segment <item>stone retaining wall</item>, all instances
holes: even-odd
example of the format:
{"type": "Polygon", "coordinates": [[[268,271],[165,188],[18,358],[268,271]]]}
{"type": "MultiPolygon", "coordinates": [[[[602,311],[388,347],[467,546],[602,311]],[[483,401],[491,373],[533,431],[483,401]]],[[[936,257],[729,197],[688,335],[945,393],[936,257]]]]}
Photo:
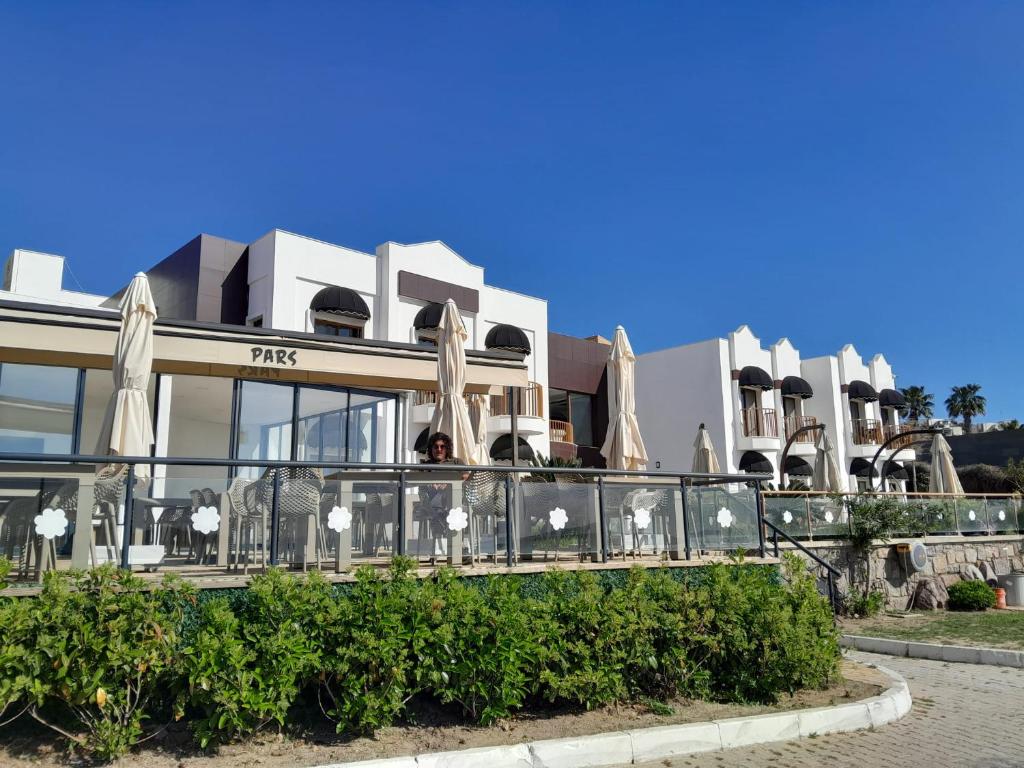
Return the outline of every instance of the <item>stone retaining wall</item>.
{"type": "MultiPolygon", "coordinates": [[[[901,557],[896,550],[896,544],[914,541],[913,539],[896,539],[884,544],[875,544],[871,556],[872,588],[885,590],[888,608],[907,609],[918,582],[923,577],[938,577],[947,587],[962,578],[961,574],[970,566],[979,567],[982,562],[987,562],[998,576],[1016,572],[1024,572],[1024,535],[1000,535],[971,537],[959,536],[937,537],[924,540],[929,555],[927,564],[922,571],[908,574],[901,557]]],[[[845,541],[837,541],[805,542],[806,547],[838,569],[842,574],[838,582],[840,593],[845,594],[849,591],[851,569],[862,567],[845,541]]]]}

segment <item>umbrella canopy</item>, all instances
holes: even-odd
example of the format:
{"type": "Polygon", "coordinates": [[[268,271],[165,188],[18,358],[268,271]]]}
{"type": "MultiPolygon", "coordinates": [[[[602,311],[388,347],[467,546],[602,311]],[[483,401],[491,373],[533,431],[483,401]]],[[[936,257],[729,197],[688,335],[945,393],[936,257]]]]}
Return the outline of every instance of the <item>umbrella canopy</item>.
{"type": "Polygon", "coordinates": [[[960,481],[954,465],[950,447],[944,436],[940,433],[936,433],[933,439],[931,449],[931,470],[929,482],[929,493],[944,493],[960,495],[964,495],[964,490],[960,481]]]}
{"type": "Polygon", "coordinates": [[[490,458],[487,443],[487,420],[489,416],[489,396],[484,394],[475,394],[470,397],[468,408],[475,443],[473,463],[478,464],[490,464],[490,458]]]}
{"type": "MultiPolygon", "coordinates": [[[[122,319],[113,356],[114,392],[108,405],[96,450],[97,454],[117,456],[147,456],[154,441],[150,409],[147,400],[147,390],[152,367],[153,347],[153,325],[156,318],[156,309],[145,273],[137,273],[121,300],[120,308],[122,319]]],[[[101,475],[114,475],[121,471],[122,465],[112,464],[100,468],[101,475]]],[[[136,465],[136,477],[143,480],[149,476],[149,465],[136,465]]]]}
{"type": "Polygon", "coordinates": [[[701,423],[694,444],[694,451],[692,467],[692,472],[712,474],[721,472],[720,465],[708,431],[703,423],[701,423]]]}
{"type": "Polygon", "coordinates": [[[445,303],[437,333],[438,381],[438,399],[431,425],[431,432],[442,432],[451,437],[454,457],[473,464],[476,441],[463,394],[466,377],[465,342],[468,336],[455,302],[450,299],[445,303]]]}
{"type": "Polygon", "coordinates": [[[844,484],[835,455],[835,451],[826,431],[824,429],[817,443],[817,448],[811,482],[812,490],[832,493],[840,493],[845,491],[844,484]]]}
{"type": "Polygon", "coordinates": [[[607,434],[601,453],[605,458],[609,469],[640,470],[645,468],[648,459],[635,414],[635,401],[634,380],[635,358],[623,326],[618,326],[616,330],[607,366],[608,379],[609,423],[607,434]]]}

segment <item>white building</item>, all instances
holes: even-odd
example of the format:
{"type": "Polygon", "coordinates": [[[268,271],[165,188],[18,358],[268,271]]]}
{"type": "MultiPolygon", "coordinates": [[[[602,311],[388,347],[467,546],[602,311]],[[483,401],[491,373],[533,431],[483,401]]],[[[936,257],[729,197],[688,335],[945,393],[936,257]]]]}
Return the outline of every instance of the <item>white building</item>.
{"type": "MultiPolygon", "coordinates": [[[[776,486],[781,482],[780,464],[788,441],[786,484],[809,479],[820,429],[805,429],[822,425],[835,447],[838,464],[847,471],[847,488],[866,487],[869,463],[882,442],[902,430],[897,409],[902,403],[890,365],[880,354],[865,365],[852,346],[845,346],[837,355],[805,359],[786,337],[766,348],[745,324],[725,337],[639,355],[637,361],[636,384],[637,415],[651,461],[663,469],[687,470],[692,466],[693,442],[700,423],[707,426],[724,472],[771,472],[776,486]]],[[[906,470],[891,463],[885,467],[892,488],[901,489],[906,470]]],[[[913,461],[913,451],[904,447],[896,461],[913,461]]],[[[892,451],[886,450],[875,469],[880,472],[892,451]]]]}

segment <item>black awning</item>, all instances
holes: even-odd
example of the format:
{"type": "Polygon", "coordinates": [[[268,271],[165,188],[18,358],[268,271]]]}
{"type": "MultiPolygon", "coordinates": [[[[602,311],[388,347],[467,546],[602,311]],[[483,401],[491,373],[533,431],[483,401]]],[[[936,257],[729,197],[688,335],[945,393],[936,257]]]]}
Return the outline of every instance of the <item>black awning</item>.
{"type": "Polygon", "coordinates": [[[905,466],[895,462],[889,462],[885,464],[885,477],[889,479],[905,481],[911,479],[905,466]]]}
{"type": "Polygon", "coordinates": [[[813,473],[813,467],[807,461],[800,457],[796,456],[788,456],[785,463],[785,470],[787,474],[797,476],[811,476],[813,473]]]}
{"type": "Polygon", "coordinates": [[[871,385],[866,382],[859,380],[854,380],[848,386],[848,396],[850,400],[858,400],[866,402],[873,402],[878,400],[878,394],[871,385]]]}
{"type": "Polygon", "coordinates": [[[739,377],[739,386],[757,388],[764,390],[770,390],[774,388],[774,382],[771,376],[764,370],[756,366],[746,366],[741,371],[739,377]]]}
{"type": "Polygon", "coordinates": [[[809,398],[813,396],[813,390],[807,381],[800,377],[794,376],[787,376],[782,380],[781,393],[784,396],[798,397],[804,399],[809,398]]]}
{"type": "Polygon", "coordinates": [[[527,354],[531,354],[531,345],[525,332],[516,326],[508,324],[497,324],[488,331],[485,340],[485,349],[505,350],[527,354]]]}
{"type": "Polygon", "coordinates": [[[353,290],[342,286],[327,286],[315,294],[310,304],[310,309],[319,312],[325,312],[359,319],[364,321],[370,319],[370,312],[366,303],[360,295],[353,290]]]}
{"type": "Polygon", "coordinates": [[[872,466],[871,462],[863,458],[854,458],[850,465],[849,474],[858,477],[870,477],[872,474],[872,466]]]}
{"type": "Polygon", "coordinates": [[[766,473],[770,474],[774,473],[774,469],[770,461],[761,453],[754,451],[746,451],[740,459],[739,467],[740,471],[748,473],[766,473]]]}
{"type": "Polygon", "coordinates": [[[414,318],[413,325],[416,330],[432,330],[438,328],[441,321],[444,305],[439,303],[430,303],[420,309],[414,318]]]}
{"type": "Polygon", "coordinates": [[[879,394],[879,405],[882,407],[889,407],[898,409],[902,409],[907,405],[904,397],[899,391],[892,389],[883,389],[879,394]]]}
{"type": "Polygon", "coordinates": [[[418,435],[414,444],[415,451],[418,453],[426,454],[428,449],[428,442],[430,434],[429,427],[422,430],[422,432],[418,435]]]}
{"type": "MultiPolygon", "coordinates": [[[[498,437],[492,445],[489,452],[490,456],[493,460],[512,460],[512,434],[505,434],[498,437]]],[[[535,455],[533,449],[524,438],[518,437],[518,459],[522,461],[530,461],[534,459],[535,455]]]]}

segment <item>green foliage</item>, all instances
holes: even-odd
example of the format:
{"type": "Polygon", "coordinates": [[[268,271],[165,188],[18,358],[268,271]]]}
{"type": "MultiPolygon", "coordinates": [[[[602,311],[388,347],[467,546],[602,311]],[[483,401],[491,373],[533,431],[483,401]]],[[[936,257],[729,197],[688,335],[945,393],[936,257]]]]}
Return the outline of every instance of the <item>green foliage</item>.
{"type": "Polygon", "coordinates": [[[857,618],[863,618],[876,616],[881,611],[885,604],[885,593],[876,589],[863,594],[852,593],[846,596],[844,604],[844,610],[846,614],[857,618]]]}
{"type": "Polygon", "coordinates": [[[182,584],[170,580],[156,589],[129,573],[109,565],[84,573],[47,572],[41,594],[28,609],[15,610],[24,649],[23,659],[31,676],[22,694],[32,706],[33,716],[90,753],[109,760],[125,753],[142,736],[144,720],[165,688],[175,661],[176,639],[186,602],[193,593],[182,584]],[[53,718],[70,719],[78,733],[66,732],[53,718]]]}
{"type": "Polygon", "coordinates": [[[1005,472],[1008,481],[1014,493],[1024,494],[1024,457],[1016,462],[1012,457],[1008,460],[1005,472]]]}
{"type": "Polygon", "coordinates": [[[201,746],[254,732],[273,721],[283,726],[289,708],[305,684],[318,669],[321,625],[318,609],[330,596],[330,586],[315,572],[304,582],[277,569],[271,570],[254,578],[249,589],[249,600],[236,612],[225,599],[215,599],[201,606],[198,632],[181,648],[180,669],[181,682],[177,705],[178,715],[190,710],[192,727],[201,746]]]}
{"type": "Polygon", "coordinates": [[[906,405],[902,412],[909,421],[916,422],[929,419],[933,416],[934,402],[933,395],[927,392],[923,386],[913,385],[900,390],[905,399],[906,405]]]}
{"type": "Polygon", "coordinates": [[[962,386],[955,386],[951,388],[951,393],[945,402],[948,415],[952,418],[960,417],[963,421],[964,432],[969,434],[972,430],[973,417],[980,415],[984,415],[986,407],[986,398],[980,394],[981,386],[977,384],[970,384],[962,386]]]}
{"type": "Polygon", "coordinates": [[[954,611],[982,611],[994,607],[996,599],[994,590],[985,582],[978,580],[956,582],[948,588],[949,599],[948,608],[954,611]]]}
{"type": "Polygon", "coordinates": [[[0,600],[0,706],[25,706],[56,728],[69,719],[81,726],[67,737],[97,757],[113,759],[139,740],[146,717],[185,717],[200,746],[242,737],[270,723],[286,724],[289,708],[304,691],[317,695],[325,714],[343,734],[369,734],[400,719],[413,695],[458,707],[468,720],[484,723],[511,716],[533,699],[592,708],[619,701],[642,701],[652,708],[676,695],[742,702],[770,702],[783,692],[827,684],[837,671],[839,651],[830,609],[798,559],[788,558],[783,569],[719,564],[697,569],[632,570],[600,573],[551,571],[538,575],[462,578],[452,569],[441,569],[429,579],[416,579],[410,561],[397,559],[387,574],[367,567],[358,571],[355,584],[333,587],[317,574],[302,579],[274,569],[254,579],[249,589],[196,595],[173,585],[147,590],[139,579],[109,567],[87,575],[49,574],[40,599],[0,600]]]}
{"type": "Polygon", "coordinates": [[[1005,470],[996,466],[984,464],[974,464],[956,468],[957,474],[966,493],[990,493],[995,494],[1010,493],[1014,490],[1005,470]]]}
{"type": "Polygon", "coordinates": [[[863,494],[856,495],[844,497],[850,522],[850,530],[849,541],[852,548],[859,553],[866,553],[874,542],[886,542],[895,534],[903,531],[907,524],[904,503],[894,496],[882,496],[876,497],[863,494]]]}

